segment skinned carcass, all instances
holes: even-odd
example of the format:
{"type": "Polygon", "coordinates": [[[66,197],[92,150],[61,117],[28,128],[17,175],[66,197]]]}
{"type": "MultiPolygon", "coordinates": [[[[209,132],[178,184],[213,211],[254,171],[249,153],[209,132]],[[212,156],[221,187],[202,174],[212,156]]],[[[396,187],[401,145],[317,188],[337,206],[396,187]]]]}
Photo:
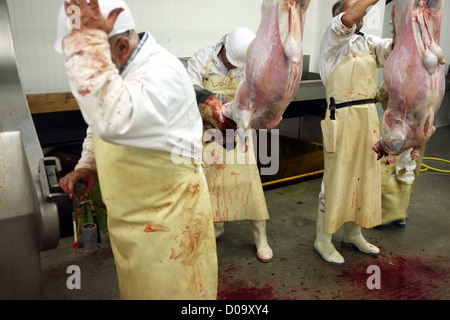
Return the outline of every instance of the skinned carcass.
{"type": "Polygon", "coordinates": [[[261,22],[256,34],[256,37],[248,49],[246,67],[246,79],[239,85],[235,99],[231,105],[233,118],[239,128],[246,130],[250,128],[257,129],[271,129],[277,126],[282,119],[282,115],[297,91],[301,80],[303,60],[302,42],[306,12],[311,0],[263,0],[261,22]]]}
{"type": "Polygon", "coordinates": [[[417,159],[420,149],[429,139],[435,131],[434,124],[436,115],[442,103],[445,91],[444,54],[439,46],[442,11],[444,0],[395,0],[392,13],[394,30],[394,48],[386,62],[384,69],[384,82],[389,98],[387,108],[383,117],[381,129],[381,139],[373,148],[379,157],[388,156],[388,163],[394,161],[395,156],[412,147],[411,158],[417,159]]]}
{"type": "Polygon", "coordinates": [[[223,132],[227,129],[241,129],[245,131],[249,129],[271,129],[277,126],[282,119],[282,115],[293,98],[298,89],[301,79],[303,64],[303,54],[302,45],[305,15],[311,0],[264,0],[261,9],[261,21],[254,40],[249,47],[246,58],[246,76],[239,86],[234,100],[225,104],[209,99],[204,104],[204,112],[208,114],[214,127],[223,132]],[[220,108],[221,114],[217,113],[220,108]]]}

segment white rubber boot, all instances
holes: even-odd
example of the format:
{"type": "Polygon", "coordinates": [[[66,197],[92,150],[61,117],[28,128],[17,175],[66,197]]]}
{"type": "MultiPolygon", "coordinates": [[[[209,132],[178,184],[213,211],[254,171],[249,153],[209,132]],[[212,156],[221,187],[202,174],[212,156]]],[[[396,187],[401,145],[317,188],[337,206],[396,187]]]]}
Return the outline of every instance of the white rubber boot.
{"type": "Polygon", "coordinates": [[[215,236],[217,240],[224,232],[224,222],[215,222],[214,225],[215,236]]]}
{"type": "Polygon", "coordinates": [[[266,220],[256,221],[258,220],[250,220],[257,250],[257,258],[262,262],[267,263],[271,261],[273,257],[273,252],[267,241],[266,228],[266,220]]]}
{"type": "Polygon", "coordinates": [[[348,222],[344,224],[344,230],[342,240],[342,246],[353,247],[364,253],[375,256],[380,253],[380,249],[366,241],[364,237],[362,236],[361,227],[353,222],[348,222]]]}
{"type": "Polygon", "coordinates": [[[344,264],[345,261],[341,254],[337,251],[332,243],[332,235],[323,233],[323,229],[324,213],[319,209],[318,211],[316,227],[316,239],[314,245],[315,250],[324,260],[333,265],[339,266],[344,264]]]}

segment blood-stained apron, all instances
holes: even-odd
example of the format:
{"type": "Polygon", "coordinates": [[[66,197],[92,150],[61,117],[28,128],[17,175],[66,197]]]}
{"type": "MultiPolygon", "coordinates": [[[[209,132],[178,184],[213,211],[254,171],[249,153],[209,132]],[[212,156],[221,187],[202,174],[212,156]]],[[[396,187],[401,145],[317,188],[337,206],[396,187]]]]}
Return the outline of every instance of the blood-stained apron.
{"type": "Polygon", "coordinates": [[[386,157],[382,158],[381,163],[381,174],[382,196],[382,208],[383,224],[386,224],[407,219],[407,210],[409,206],[411,193],[413,191],[419,176],[422,162],[425,150],[425,145],[419,150],[419,157],[416,161],[416,167],[414,171],[415,179],[411,184],[407,184],[397,179],[396,167],[397,162],[386,164],[386,157]]]}
{"type": "Polygon", "coordinates": [[[229,76],[219,76],[210,74],[213,63],[213,59],[211,59],[206,69],[205,74],[203,78],[203,85],[204,89],[208,90],[214,93],[221,94],[225,95],[230,102],[234,99],[240,80],[239,78],[235,76],[235,72],[233,70],[229,76]]]}
{"type": "MultiPolygon", "coordinates": [[[[239,142],[236,141],[234,149],[228,150],[216,142],[204,142],[204,160],[206,164],[205,173],[209,189],[214,218],[214,222],[218,222],[242,220],[268,220],[269,216],[265,200],[264,193],[254,152],[253,143],[253,135],[249,134],[246,144],[247,152],[240,151],[239,142]]],[[[208,67],[203,82],[204,88],[212,92],[219,94],[224,94],[230,101],[234,99],[239,81],[238,77],[230,76],[218,76],[209,74],[212,64],[212,60],[208,67]]],[[[205,131],[212,128],[204,127],[205,131]]]]}
{"type": "Polygon", "coordinates": [[[171,155],[165,152],[110,144],[94,136],[94,144],[99,180],[102,191],[102,197],[108,211],[108,228],[117,271],[121,299],[182,300],[207,299],[212,300],[217,298],[218,272],[216,245],[209,196],[201,168],[196,165],[177,165],[172,162],[171,155]]]}
{"type": "Polygon", "coordinates": [[[407,209],[409,205],[412,186],[411,184],[404,184],[398,181],[396,177],[396,163],[386,164],[386,159],[385,157],[381,159],[381,172],[382,194],[382,210],[383,224],[387,224],[399,220],[406,219],[407,213],[407,209]]]}
{"type": "MultiPolygon", "coordinates": [[[[380,164],[372,147],[379,140],[379,121],[375,103],[363,104],[336,109],[337,139],[334,152],[328,152],[324,149],[325,170],[324,174],[325,192],[325,214],[323,231],[328,234],[333,234],[346,222],[353,222],[365,228],[371,228],[382,223],[381,208],[381,191],[380,164]]],[[[326,87],[327,100],[334,96],[336,104],[374,98],[377,92],[377,70],[374,53],[367,51],[353,51],[334,69],[327,82],[326,87]]],[[[330,115],[330,108],[326,113],[326,120],[330,115]]]]}

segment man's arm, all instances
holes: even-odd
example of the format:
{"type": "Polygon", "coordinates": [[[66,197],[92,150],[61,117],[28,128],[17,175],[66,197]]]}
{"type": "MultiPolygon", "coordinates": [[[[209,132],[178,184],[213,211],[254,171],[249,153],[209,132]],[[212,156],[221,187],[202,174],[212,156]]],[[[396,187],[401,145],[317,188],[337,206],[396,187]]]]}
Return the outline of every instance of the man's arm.
{"type": "Polygon", "coordinates": [[[91,127],[88,127],[86,132],[86,136],[83,142],[82,149],[81,157],[75,167],[75,170],[82,169],[88,169],[92,171],[97,172],[95,157],[94,151],[93,138],[93,133],[91,127]]]}
{"type": "Polygon", "coordinates": [[[368,40],[372,45],[373,49],[375,52],[377,59],[377,65],[379,68],[383,68],[387,59],[391,53],[393,49],[393,40],[389,38],[381,38],[373,36],[368,36],[368,40]]]}
{"type": "Polygon", "coordinates": [[[210,59],[210,54],[211,48],[204,48],[195,53],[187,62],[187,71],[191,81],[193,85],[203,89],[203,77],[205,76],[207,65],[210,59]]]}
{"type": "Polygon", "coordinates": [[[59,183],[64,192],[68,195],[70,199],[75,199],[79,200],[80,196],[77,192],[76,188],[77,184],[81,183],[85,185],[83,196],[87,197],[98,181],[92,136],[92,132],[88,126],[87,135],[83,143],[83,148],[81,156],[74,170],[59,180],[59,183]]]}
{"type": "Polygon", "coordinates": [[[361,20],[367,14],[368,10],[369,7],[376,4],[380,0],[358,0],[358,1],[347,9],[346,9],[344,14],[342,18],[342,22],[346,27],[350,28],[355,24],[361,20]]]}

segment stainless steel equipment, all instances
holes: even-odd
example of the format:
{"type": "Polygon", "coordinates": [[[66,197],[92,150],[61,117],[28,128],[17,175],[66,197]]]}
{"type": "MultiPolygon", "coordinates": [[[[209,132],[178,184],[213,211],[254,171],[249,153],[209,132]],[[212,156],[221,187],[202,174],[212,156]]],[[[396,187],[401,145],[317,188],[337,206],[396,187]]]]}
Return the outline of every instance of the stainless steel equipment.
{"type": "Polygon", "coordinates": [[[65,196],[57,184],[57,175],[60,168],[59,160],[55,158],[44,158],[43,154],[23,90],[21,85],[13,42],[7,0],[0,0],[0,141],[0,299],[40,299],[43,295],[40,259],[40,252],[57,247],[59,240],[59,216],[56,202],[65,196]]]}

